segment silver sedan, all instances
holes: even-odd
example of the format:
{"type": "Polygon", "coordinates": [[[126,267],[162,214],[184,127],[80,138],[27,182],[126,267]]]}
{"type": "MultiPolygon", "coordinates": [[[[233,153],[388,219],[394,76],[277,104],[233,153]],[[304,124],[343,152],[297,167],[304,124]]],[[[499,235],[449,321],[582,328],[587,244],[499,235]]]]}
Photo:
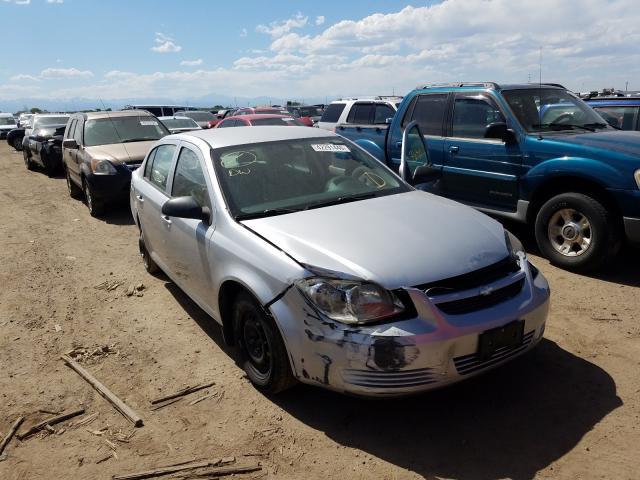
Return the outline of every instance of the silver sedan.
{"type": "MultiPolygon", "coordinates": [[[[131,181],[131,210],[140,232],[139,246],[146,269],[151,273],[161,270],[222,326],[225,342],[237,345],[248,377],[258,389],[271,394],[283,390],[299,381],[359,395],[391,396],[415,393],[460,381],[504,363],[532,348],[543,337],[549,302],[549,287],[543,275],[529,262],[519,241],[497,222],[467,206],[417,190],[356,145],[328,131],[298,127],[265,127],[249,129],[214,129],[167,136],[156,143],[131,181]]],[[[423,140],[404,146],[412,159],[428,158],[423,140]]],[[[423,139],[417,126],[413,137],[423,139]]]]}

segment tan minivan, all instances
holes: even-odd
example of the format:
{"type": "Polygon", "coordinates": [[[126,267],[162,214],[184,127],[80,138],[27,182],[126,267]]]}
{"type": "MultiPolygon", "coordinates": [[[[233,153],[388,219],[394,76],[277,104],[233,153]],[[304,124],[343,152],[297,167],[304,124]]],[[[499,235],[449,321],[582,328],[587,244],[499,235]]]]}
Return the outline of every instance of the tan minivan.
{"type": "Polygon", "coordinates": [[[63,162],[69,194],[74,198],[84,197],[91,216],[98,216],[103,213],[107,204],[128,198],[132,171],[138,168],[154,142],[170,133],[164,125],[156,117],[145,111],[128,110],[126,111],[78,113],[72,115],[68,121],[63,140],[63,162]]]}

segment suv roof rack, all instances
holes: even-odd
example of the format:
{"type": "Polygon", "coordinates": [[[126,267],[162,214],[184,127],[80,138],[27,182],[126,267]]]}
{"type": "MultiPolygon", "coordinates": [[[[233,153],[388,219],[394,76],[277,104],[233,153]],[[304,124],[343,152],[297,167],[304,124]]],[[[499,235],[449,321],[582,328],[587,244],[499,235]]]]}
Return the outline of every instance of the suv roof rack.
{"type": "Polygon", "coordinates": [[[401,99],[404,97],[400,95],[379,95],[377,96],[373,96],[351,97],[340,98],[336,101],[369,101],[382,100],[397,99],[401,99]]]}
{"type": "Polygon", "coordinates": [[[467,87],[465,86],[499,89],[499,85],[494,82],[447,82],[443,83],[420,84],[415,89],[435,88],[442,87],[467,87]]]}

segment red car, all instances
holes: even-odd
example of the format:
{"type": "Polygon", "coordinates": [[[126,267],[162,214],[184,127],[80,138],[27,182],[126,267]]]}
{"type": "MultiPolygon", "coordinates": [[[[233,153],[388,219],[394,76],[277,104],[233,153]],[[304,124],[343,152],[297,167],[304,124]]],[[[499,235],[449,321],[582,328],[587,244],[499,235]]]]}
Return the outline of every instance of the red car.
{"type": "Polygon", "coordinates": [[[271,114],[245,114],[243,115],[236,115],[224,119],[217,124],[215,128],[241,127],[246,126],[306,126],[305,124],[289,115],[271,114]]]}

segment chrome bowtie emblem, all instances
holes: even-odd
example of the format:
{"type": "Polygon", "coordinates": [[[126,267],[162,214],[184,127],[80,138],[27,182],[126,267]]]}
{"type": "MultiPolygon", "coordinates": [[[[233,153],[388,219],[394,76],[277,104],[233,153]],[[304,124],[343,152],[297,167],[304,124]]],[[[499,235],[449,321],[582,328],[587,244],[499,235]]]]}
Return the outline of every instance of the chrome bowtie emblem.
{"type": "Polygon", "coordinates": [[[491,294],[494,290],[492,287],[485,287],[481,289],[480,288],[479,294],[482,296],[487,296],[491,294]]]}

